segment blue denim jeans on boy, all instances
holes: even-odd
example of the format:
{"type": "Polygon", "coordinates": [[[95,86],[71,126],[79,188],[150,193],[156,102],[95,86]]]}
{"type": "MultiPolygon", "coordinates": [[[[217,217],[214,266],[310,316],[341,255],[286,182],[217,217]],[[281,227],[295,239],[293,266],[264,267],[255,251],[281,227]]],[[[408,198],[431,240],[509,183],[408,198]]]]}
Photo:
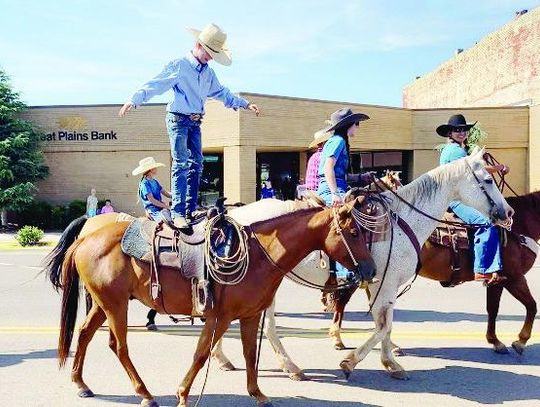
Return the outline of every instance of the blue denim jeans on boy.
{"type": "Polygon", "coordinates": [[[166,118],[167,129],[170,141],[172,161],[171,176],[171,188],[172,200],[171,213],[173,218],[181,216],[185,216],[187,212],[192,213],[196,210],[197,204],[200,180],[203,168],[203,161],[202,146],[200,126],[201,122],[192,120],[189,116],[167,113],[166,118]]]}
{"type": "Polygon", "coordinates": [[[483,224],[486,226],[476,229],[474,236],[474,272],[485,274],[496,272],[502,270],[502,262],[500,250],[499,237],[497,227],[491,225],[488,219],[475,209],[456,201],[451,203],[450,207],[455,214],[462,220],[467,223],[483,224]]]}

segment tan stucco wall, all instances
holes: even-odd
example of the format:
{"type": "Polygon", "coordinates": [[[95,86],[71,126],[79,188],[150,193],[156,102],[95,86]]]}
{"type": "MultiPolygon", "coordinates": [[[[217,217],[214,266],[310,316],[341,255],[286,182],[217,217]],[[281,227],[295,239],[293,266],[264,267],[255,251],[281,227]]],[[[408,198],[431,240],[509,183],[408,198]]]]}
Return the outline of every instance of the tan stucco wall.
{"type": "MultiPolygon", "coordinates": [[[[529,107],[414,110],[252,94],[244,94],[248,99],[259,104],[262,111],[260,118],[247,111],[234,112],[213,101],[207,104],[207,113],[203,125],[203,148],[205,152],[223,152],[224,174],[224,193],[229,202],[253,202],[256,198],[256,153],[264,151],[298,151],[300,155],[300,175],[305,175],[306,150],[314,132],[324,126],[324,119],[337,109],[346,106],[369,115],[371,119],[362,123],[358,136],[350,141],[353,150],[413,150],[410,172],[414,178],[438,165],[438,154],[433,148],[445,140],[435,134],[435,128],[448,120],[449,116],[459,111],[465,114],[469,121],[477,121],[489,135],[487,145],[497,158],[510,166],[512,170],[509,179],[518,192],[525,192],[529,184],[540,188],[540,177],[528,168],[539,168],[538,158],[540,151],[540,108],[532,107],[529,121],[529,107]],[[527,150],[531,131],[531,151],[527,150]]],[[[85,199],[91,187],[96,187],[100,199],[110,198],[117,209],[137,214],[141,213],[136,201],[137,179],[129,174],[141,158],[151,155],[168,166],[161,170],[157,179],[168,189],[170,185],[169,174],[170,159],[169,144],[164,121],[165,104],[144,106],[124,118],[117,118],[118,105],[31,108],[26,116],[40,125],[48,132],[64,130],[115,132],[117,140],[44,142],[45,155],[51,170],[50,177],[39,183],[39,198],[55,202],[68,202],[73,199],[85,199]]]]}
{"type": "Polygon", "coordinates": [[[435,129],[439,124],[446,123],[451,115],[458,113],[463,113],[469,122],[478,121],[478,125],[488,134],[486,147],[494,156],[498,160],[510,166],[511,172],[507,179],[518,193],[528,192],[528,167],[529,119],[529,107],[504,107],[502,108],[471,108],[455,110],[451,109],[413,110],[413,121],[412,130],[415,150],[414,152],[413,177],[417,177],[438,164],[440,155],[433,149],[439,144],[446,142],[446,139],[437,135],[435,129]]]}
{"type": "MultiPolygon", "coordinates": [[[[540,103],[540,30],[540,6],[506,24],[497,31],[484,37],[475,45],[445,62],[435,69],[406,86],[403,91],[403,107],[417,109],[447,107],[501,106],[519,103],[523,104],[530,100],[532,104],[540,103]]],[[[454,50],[448,50],[449,54],[454,50]]]]}
{"type": "Polygon", "coordinates": [[[529,124],[530,132],[530,143],[528,155],[529,165],[528,175],[530,191],[540,190],[540,104],[530,107],[530,120],[529,124]]]}

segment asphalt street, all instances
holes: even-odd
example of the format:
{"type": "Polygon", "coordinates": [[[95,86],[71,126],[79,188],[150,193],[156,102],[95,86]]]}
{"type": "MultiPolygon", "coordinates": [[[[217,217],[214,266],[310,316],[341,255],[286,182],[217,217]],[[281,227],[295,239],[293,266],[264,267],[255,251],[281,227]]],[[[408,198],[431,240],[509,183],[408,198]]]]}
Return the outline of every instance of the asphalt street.
{"type": "MultiPolygon", "coordinates": [[[[398,301],[392,338],[405,349],[406,355],[398,360],[410,374],[408,382],[391,379],[382,368],[378,347],[359,364],[349,380],[345,381],[338,364],[348,351],[334,351],[326,334],[332,316],[320,312],[318,292],[285,281],[277,294],[278,326],[284,345],[295,362],[303,368],[311,381],[294,383],[279,369],[268,341],[263,341],[259,383],[262,391],[272,399],[275,406],[469,406],[483,404],[513,406],[540,406],[540,334],[534,333],[525,352],[521,357],[511,350],[507,356],[493,353],[484,338],[486,326],[485,291],[481,284],[474,283],[451,289],[440,287],[438,283],[419,278],[411,290],[398,301]]],[[[71,357],[67,369],[59,370],[56,358],[60,297],[40,272],[40,262],[46,252],[41,250],[0,252],[0,394],[3,406],[122,406],[139,405],[140,399],[135,396],[129,380],[116,357],[107,346],[108,332],[106,326],[98,332],[88,350],[84,378],[97,396],[91,399],[79,399],[70,380],[71,357]]],[[[161,406],[174,406],[176,388],[189,366],[201,324],[174,324],[165,316],[157,316],[159,332],[147,332],[144,327],[147,308],[133,301],[130,306],[128,339],[131,358],[146,384],[161,406]]],[[[225,352],[239,370],[231,372],[221,372],[215,363],[211,365],[202,406],[255,406],[255,402],[246,393],[244,364],[237,325],[232,325],[224,344],[225,352]]],[[[348,307],[343,338],[347,346],[359,346],[367,339],[373,326],[370,315],[366,315],[367,303],[364,294],[356,294],[348,307]]],[[[524,317],[524,308],[508,294],[504,292],[498,322],[499,338],[508,345],[516,339],[524,317]]],[[[540,263],[527,274],[532,292],[538,298],[540,294],[540,263]]],[[[194,385],[191,398],[193,403],[201,390],[204,375],[201,371],[194,385]]],[[[81,301],[78,323],[82,323],[84,305],[81,301]]]]}

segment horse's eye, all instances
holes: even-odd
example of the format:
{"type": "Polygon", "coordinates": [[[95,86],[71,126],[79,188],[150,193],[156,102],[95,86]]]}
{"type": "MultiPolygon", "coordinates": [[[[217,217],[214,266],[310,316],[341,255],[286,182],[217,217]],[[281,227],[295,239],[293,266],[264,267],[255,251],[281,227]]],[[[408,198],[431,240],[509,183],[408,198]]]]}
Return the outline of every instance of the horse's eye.
{"type": "Polygon", "coordinates": [[[487,178],[483,181],[487,184],[493,184],[493,178],[487,178]]]}
{"type": "Polygon", "coordinates": [[[358,230],[356,228],[352,228],[350,232],[353,237],[358,237],[358,230]]]}

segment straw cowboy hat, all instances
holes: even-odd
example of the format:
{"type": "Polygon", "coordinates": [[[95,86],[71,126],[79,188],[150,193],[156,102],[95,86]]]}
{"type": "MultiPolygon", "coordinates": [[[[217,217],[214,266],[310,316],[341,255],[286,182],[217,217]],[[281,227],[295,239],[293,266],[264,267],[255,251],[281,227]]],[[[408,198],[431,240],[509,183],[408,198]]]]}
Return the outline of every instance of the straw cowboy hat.
{"type": "Polygon", "coordinates": [[[361,113],[353,113],[350,108],[343,108],[338,110],[331,114],[329,122],[330,122],[330,126],[320,130],[320,131],[329,132],[338,128],[346,126],[356,122],[364,121],[370,119],[368,115],[361,113]]]}
{"type": "MultiPolygon", "coordinates": [[[[309,149],[313,148],[317,146],[322,143],[326,142],[332,135],[331,133],[327,132],[325,128],[322,129],[314,133],[314,138],[313,140],[308,146],[309,149]]],[[[325,125],[328,126],[332,124],[329,120],[325,120],[325,125]]]]}
{"type": "Polygon", "coordinates": [[[193,34],[195,38],[212,57],[217,62],[228,67],[232,62],[232,58],[230,50],[227,48],[225,43],[228,35],[222,31],[220,27],[212,23],[206,26],[202,31],[197,29],[189,28],[188,30],[193,34]]]}
{"type": "Polygon", "coordinates": [[[450,117],[447,124],[443,124],[437,127],[436,131],[440,136],[444,137],[448,137],[449,133],[454,128],[463,128],[468,132],[477,122],[470,124],[467,123],[465,118],[462,114],[458,114],[450,117]]]}
{"type": "Polygon", "coordinates": [[[152,169],[165,166],[164,164],[156,162],[154,158],[152,157],[148,157],[141,159],[139,162],[139,166],[135,168],[132,172],[132,175],[136,176],[137,175],[144,174],[148,171],[152,169]]]}

